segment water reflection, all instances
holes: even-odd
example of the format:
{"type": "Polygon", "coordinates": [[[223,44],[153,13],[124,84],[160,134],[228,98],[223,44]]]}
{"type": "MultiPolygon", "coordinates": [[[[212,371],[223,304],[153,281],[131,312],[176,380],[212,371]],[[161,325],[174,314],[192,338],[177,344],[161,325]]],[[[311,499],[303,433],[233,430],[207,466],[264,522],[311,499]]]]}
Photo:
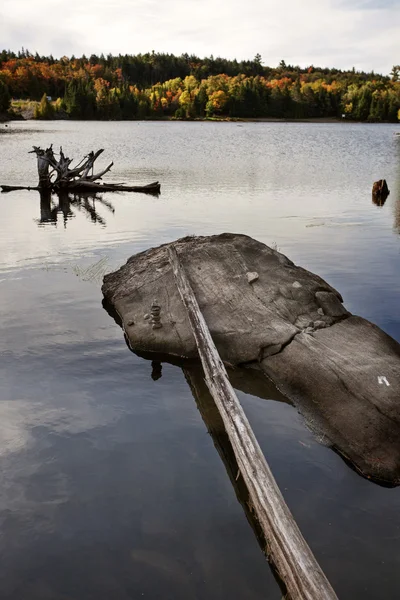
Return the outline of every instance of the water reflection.
{"type": "MultiPolygon", "coordinates": [[[[238,500],[241,505],[263,553],[267,554],[267,543],[258,521],[253,511],[248,489],[242,477],[239,476],[239,469],[234,452],[223,422],[222,418],[205,382],[203,369],[201,365],[192,365],[183,367],[183,372],[206,428],[223,463],[238,500]]],[[[281,394],[262,373],[255,371],[251,373],[242,368],[237,370],[230,370],[229,375],[232,383],[237,389],[247,392],[250,385],[251,394],[267,399],[271,398],[281,400],[281,394]]],[[[284,594],[285,587],[271,564],[272,570],[284,594]]]]}
{"type": "MultiPolygon", "coordinates": [[[[70,272],[71,263],[82,269],[105,256],[115,269],[132,254],[188,234],[205,235],[236,230],[278,247],[297,263],[321,275],[345,295],[347,308],[377,323],[399,341],[400,144],[395,148],[387,142],[393,126],[353,124],[218,123],[56,122],[10,124],[18,135],[1,135],[0,182],[29,185],[35,178],[28,148],[55,139],[78,154],[86,143],[99,148],[106,138],[108,151],[119,161],[115,181],[150,181],[162,177],[164,202],[137,195],[103,196],[118,206],[114,217],[96,201],[96,208],[109,226],[93,226],[88,213],[69,205],[76,218],[64,231],[62,211],[58,213],[59,224],[37,226],[39,199],[35,192],[17,192],[12,197],[1,196],[0,268],[4,281],[0,298],[3,312],[1,398],[3,429],[7,427],[6,447],[25,447],[2,458],[3,534],[0,597],[9,600],[143,598],[234,600],[280,598],[228,478],[180,371],[162,363],[162,379],[151,380],[152,366],[127,353],[117,331],[98,307],[100,286],[70,272]],[[392,192],[383,209],[370,204],[372,181],[385,176],[392,192]],[[319,224],[336,222],[338,226],[306,227],[312,218],[319,224]]],[[[389,490],[371,484],[349,469],[334,452],[318,444],[294,409],[280,402],[267,402],[239,392],[239,397],[298,524],[342,600],[397,598],[400,561],[398,546],[400,489],[389,490]]]]}
{"type": "Polygon", "coordinates": [[[151,377],[154,381],[156,381],[162,377],[162,363],[158,361],[152,361],[151,366],[152,366],[152,370],[151,377]]]}
{"type": "MultiPolygon", "coordinates": [[[[180,361],[175,362],[181,367],[203,421],[218,453],[223,463],[237,498],[255,535],[258,543],[263,553],[267,554],[267,543],[258,521],[253,511],[248,490],[243,478],[239,476],[239,467],[222,418],[205,382],[204,372],[199,361],[188,360],[180,361]]],[[[228,369],[228,375],[233,386],[238,390],[266,400],[274,400],[285,403],[289,402],[274,385],[261,371],[250,369],[239,368],[235,369],[228,369]]],[[[162,375],[162,362],[158,359],[151,362],[152,371],[151,378],[157,381],[162,375]]],[[[284,594],[285,587],[275,570],[273,564],[270,564],[273,573],[284,594]]],[[[150,356],[140,355],[145,359],[150,356]]]]}
{"type": "MultiPolygon", "coordinates": [[[[239,470],[235,455],[223,422],[222,418],[205,382],[204,372],[199,360],[191,360],[173,359],[152,353],[138,353],[133,351],[129,344],[128,336],[124,335],[125,341],[128,347],[134,354],[151,361],[151,377],[155,382],[162,377],[162,361],[168,362],[181,367],[198,409],[217,450],[223,462],[237,497],[255,534],[262,551],[266,553],[266,541],[258,522],[253,513],[249,499],[249,493],[242,477],[238,477],[239,470]]],[[[256,397],[290,404],[290,402],[262,372],[256,369],[234,368],[227,369],[232,386],[236,389],[256,397]]],[[[113,320],[122,328],[122,320],[111,304],[103,299],[102,306],[113,320]]]]}
{"type": "Polygon", "coordinates": [[[69,220],[76,216],[75,211],[83,212],[90,219],[92,223],[99,224],[104,227],[106,226],[106,221],[99,211],[99,206],[104,207],[114,215],[115,209],[113,204],[103,198],[102,194],[94,193],[81,193],[61,192],[54,194],[45,190],[40,192],[40,218],[37,223],[40,227],[48,224],[57,225],[60,217],[65,229],[69,220]]]}
{"type": "Polygon", "coordinates": [[[372,201],[376,206],[383,207],[385,203],[386,203],[387,197],[379,197],[372,195],[372,201]]]}

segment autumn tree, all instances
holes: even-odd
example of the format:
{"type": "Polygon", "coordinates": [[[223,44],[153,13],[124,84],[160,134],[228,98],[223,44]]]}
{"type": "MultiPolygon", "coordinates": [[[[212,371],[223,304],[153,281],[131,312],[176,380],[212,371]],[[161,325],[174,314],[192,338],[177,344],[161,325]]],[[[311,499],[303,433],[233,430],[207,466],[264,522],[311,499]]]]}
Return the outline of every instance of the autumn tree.
{"type": "MultiPolygon", "coordinates": [[[[179,56],[154,52],[135,55],[98,55],[56,58],[40,56],[24,49],[17,53],[4,50],[0,53],[0,102],[3,107],[9,105],[9,97],[41,101],[44,95],[62,99],[62,106],[72,119],[123,119],[174,116],[194,118],[208,116],[297,118],[339,116],[344,112],[350,120],[396,121],[400,106],[400,66],[393,67],[390,77],[367,72],[322,68],[315,65],[304,68],[287,64],[283,59],[276,68],[263,66],[259,53],[252,60],[240,61],[211,56],[203,58],[187,54],[179,56]]],[[[43,111],[38,107],[38,117],[49,108],[43,105],[43,111]]]]}
{"type": "Polygon", "coordinates": [[[54,116],[54,110],[45,92],[44,93],[39,104],[35,107],[34,116],[35,119],[52,119],[54,116]]]}

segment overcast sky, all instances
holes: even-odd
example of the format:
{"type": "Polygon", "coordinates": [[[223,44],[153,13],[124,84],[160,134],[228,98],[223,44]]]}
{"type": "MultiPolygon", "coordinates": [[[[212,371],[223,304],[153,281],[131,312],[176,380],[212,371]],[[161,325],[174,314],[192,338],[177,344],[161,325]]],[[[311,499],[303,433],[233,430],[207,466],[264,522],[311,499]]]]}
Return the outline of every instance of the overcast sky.
{"type": "Polygon", "coordinates": [[[136,54],[151,51],[179,54],[186,52],[200,57],[213,55],[229,58],[250,59],[260,52],[264,65],[276,66],[282,58],[289,64],[312,65],[370,70],[387,74],[393,65],[400,63],[400,0],[158,0],[0,0],[0,47],[16,51],[23,47],[40,54],[67,55],[122,53],[136,54]]]}

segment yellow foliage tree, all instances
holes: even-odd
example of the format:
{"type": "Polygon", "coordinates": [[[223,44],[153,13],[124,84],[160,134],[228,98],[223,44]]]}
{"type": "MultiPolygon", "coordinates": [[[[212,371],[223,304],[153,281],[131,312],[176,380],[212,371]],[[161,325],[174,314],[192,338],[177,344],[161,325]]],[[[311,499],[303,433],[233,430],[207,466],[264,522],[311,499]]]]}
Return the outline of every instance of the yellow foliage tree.
{"type": "Polygon", "coordinates": [[[221,113],[226,104],[228,100],[227,94],[223,90],[219,90],[212,93],[209,97],[209,101],[207,102],[206,109],[207,115],[210,116],[213,114],[217,114],[221,113]]]}

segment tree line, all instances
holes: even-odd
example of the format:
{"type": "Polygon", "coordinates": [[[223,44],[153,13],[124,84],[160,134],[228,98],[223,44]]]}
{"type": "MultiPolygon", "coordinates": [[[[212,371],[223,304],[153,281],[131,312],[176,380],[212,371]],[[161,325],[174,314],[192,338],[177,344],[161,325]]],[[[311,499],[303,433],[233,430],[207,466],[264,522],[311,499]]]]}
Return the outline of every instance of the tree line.
{"type": "Polygon", "coordinates": [[[302,68],[281,62],[276,68],[263,66],[260,54],[250,61],[238,61],[211,57],[201,59],[195,56],[151,53],[137,55],[64,57],[58,59],[31,54],[27,49],[16,53],[3,50],[0,54],[0,114],[8,110],[12,99],[35,101],[35,118],[55,118],[61,116],[77,119],[138,119],[172,117],[183,119],[206,118],[338,118],[344,115],[347,119],[361,121],[398,121],[400,107],[400,66],[394,66],[390,76],[362,72],[314,67],[302,68]]]}

